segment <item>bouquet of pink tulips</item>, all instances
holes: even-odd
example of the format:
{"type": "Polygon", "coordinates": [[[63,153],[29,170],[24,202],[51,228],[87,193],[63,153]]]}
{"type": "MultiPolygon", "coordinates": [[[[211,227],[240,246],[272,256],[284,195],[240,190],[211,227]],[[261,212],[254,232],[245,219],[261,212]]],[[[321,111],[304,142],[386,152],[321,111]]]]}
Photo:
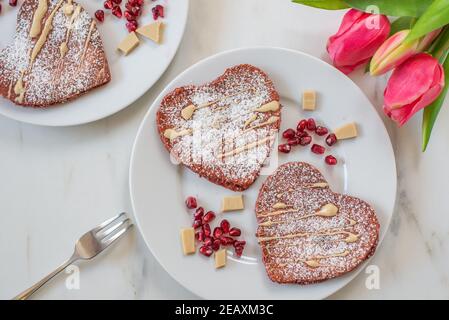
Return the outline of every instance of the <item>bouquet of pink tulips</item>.
{"type": "Polygon", "coordinates": [[[400,126],[406,123],[414,114],[423,109],[422,132],[422,150],[425,151],[437,116],[443,104],[449,85],[449,0],[293,0],[293,2],[319,8],[333,10],[351,8],[345,15],[337,33],[329,38],[327,50],[334,66],[346,74],[363,65],[371,75],[376,76],[392,71],[384,93],[384,113],[400,126]]]}

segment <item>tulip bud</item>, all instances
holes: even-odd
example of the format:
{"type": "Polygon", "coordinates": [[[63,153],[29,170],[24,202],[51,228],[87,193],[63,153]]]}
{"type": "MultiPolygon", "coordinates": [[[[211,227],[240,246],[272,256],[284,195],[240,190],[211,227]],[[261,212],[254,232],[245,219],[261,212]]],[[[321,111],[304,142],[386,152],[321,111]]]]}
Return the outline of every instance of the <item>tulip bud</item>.
{"type": "Polygon", "coordinates": [[[419,39],[416,40],[409,43],[405,42],[405,40],[410,32],[408,28],[407,30],[403,30],[396,33],[386,40],[379,48],[373,56],[370,66],[370,71],[371,75],[375,76],[383,74],[395,68],[412,56],[426,49],[438,35],[440,33],[441,29],[436,30],[419,39]]]}
{"type": "Polygon", "coordinates": [[[334,66],[346,74],[352,72],[355,68],[368,62],[380,46],[387,38],[390,31],[390,23],[387,17],[383,15],[378,15],[366,13],[354,9],[350,9],[345,15],[341,25],[337,33],[329,38],[327,46],[327,50],[334,66]],[[374,24],[372,23],[373,19],[377,22],[374,24]]]}
{"type": "Polygon", "coordinates": [[[429,105],[438,97],[443,89],[445,81],[444,76],[444,70],[437,60],[430,55],[425,53],[420,53],[411,57],[395,69],[387,84],[384,94],[384,113],[401,126],[407,122],[415,113],[429,105]]]}

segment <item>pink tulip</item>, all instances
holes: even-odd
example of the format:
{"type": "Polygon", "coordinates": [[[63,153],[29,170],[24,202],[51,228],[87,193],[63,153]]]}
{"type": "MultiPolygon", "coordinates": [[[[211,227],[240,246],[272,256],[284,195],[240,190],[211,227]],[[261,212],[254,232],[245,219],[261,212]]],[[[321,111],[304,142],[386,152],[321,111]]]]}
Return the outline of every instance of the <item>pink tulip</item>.
{"type": "Polygon", "coordinates": [[[396,33],[385,41],[379,48],[374,55],[371,61],[370,70],[371,75],[375,76],[383,74],[393,69],[405,61],[410,57],[426,49],[440,33],[441,29],[438,29],[430,33],[419,39],[408,43],[405,40],[410,32],[412,30],[409,29],[403,30],[396,33]]]}
{"type": "Polygon", "coordinates": [[[430,55],[425,53],[420,53],[413,56],[396,68],[388,82],[387,86],[384,93],[384,113],[401,126],[407,122],[415,113],[432,103],[440,94],[443,89],[445,81],[444,76],[444,70],[437,60],[430,55]]]}
{"type": "Polygon", "coordinates": [[[354,9],[350,9],[345,15],[341,25],[337,33],[329,38],[327,46],[327,50],[334,66],[344,73],[347,74],[353,71],[355,68],[368,62],[380,46],[388,37],[390,30],[390,23],[387,17],[383,15],[377,15],[366,13],[354,9]]]}

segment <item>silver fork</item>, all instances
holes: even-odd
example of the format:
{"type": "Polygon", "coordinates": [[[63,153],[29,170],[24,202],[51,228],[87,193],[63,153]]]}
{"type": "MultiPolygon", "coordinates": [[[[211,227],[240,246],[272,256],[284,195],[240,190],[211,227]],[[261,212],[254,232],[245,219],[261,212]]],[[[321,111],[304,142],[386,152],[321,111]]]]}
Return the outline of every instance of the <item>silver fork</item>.
{"type": "Polygon", "coordinates": [[[128,217],[125,220],[126,214],[124,212],[112,218],[107,220],[91,230],[87,232],[76,241],[74,252],[70,258],[51,273],[34,285],[13,298],[15,300],[24,300],[28,298],[46,283],[71,264],[78,260],[89,260],[95,257],[118,239],[133,226],[128,217]]]}

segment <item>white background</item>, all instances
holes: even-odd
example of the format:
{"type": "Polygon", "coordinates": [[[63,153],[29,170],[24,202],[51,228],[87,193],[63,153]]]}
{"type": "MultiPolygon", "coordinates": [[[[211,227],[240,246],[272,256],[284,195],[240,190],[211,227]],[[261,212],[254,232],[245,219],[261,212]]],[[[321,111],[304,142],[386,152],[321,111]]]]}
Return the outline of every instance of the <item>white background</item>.
{"type": "MultiPolygon", "coordinates": [[[[8,299],[38,280],[71,254],[75,240],[83,233],[105,219],[123,210],[131,211],[128,186],[128,172],[130,151],[139,124],[150,103],[171,79],[192,64],[214,53],[233,48],[261,45],[286,47],[303,51],[326,60],[325,47],[327,37],[337,30],[343,12],[327,12],[296,5],[287,0],[191,0],[189,19],[184,39],[172,64],[158,83],[140,99],[122,112],[103,120],[82,126],[63,128],[47,128],[24,124],[0,116],[0,298],[8,299]]],[[[439,117],[430,146],[425,154],[420,153],[420,113],[401,130],[384,117],[396,154],[399,182],[396,210],[387,236],[371,262],[380,267],[380,290],[366,290],[365,283],[367,275],[363,272],[350,284],[331,297],[335,299],[386,298],[449,298],[449,217],[447,202],[449,143],[449,128],[443,124],[449,119],[448,102],[439,117]]],[[[64,284],[67,275],[61,275],[33,297],[44,299],[113,299],[196,298],[167,275],[147,250],[135,229],[111,250],[92,261],[80,264],[81,274],[80,290],[67,290],[64,284]]],[[[373,79],[360,70],[351,76],[380,112],[385,78],[373,79]]]]}

